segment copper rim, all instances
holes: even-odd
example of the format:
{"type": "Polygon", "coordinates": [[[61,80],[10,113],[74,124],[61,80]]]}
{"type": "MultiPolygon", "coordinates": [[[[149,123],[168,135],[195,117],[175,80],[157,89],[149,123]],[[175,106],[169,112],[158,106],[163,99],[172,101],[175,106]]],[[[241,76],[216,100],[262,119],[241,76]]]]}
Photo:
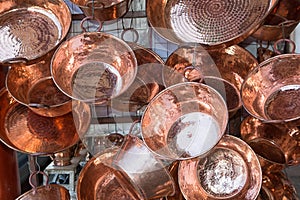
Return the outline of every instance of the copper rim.
{"type": "Polygon", "coordinates": [[[1,36],[1,47],[5,47],[0,49],[0,62],[9,63],[20,62],[33,63],[38,59],[42,58],[47,53],[55,49],[58,45],[68,34],[71,24],[71,13],[66,3],[62,0],[55,0],[46,2],[34,0],[25,1],[19,0],[10,1],[6,0],[0,2],[0,10],[1,18],[0,16],[1,36]],[[22,23],[18,22],[22,21],[22,23]]]}
{"type": "Polygon", "coordinates": [[[255,154],[247,143],[233,136],[228,135],[224,135],[218,144],[209,152],[205,156],[183,161],[180,162],[178,172],[179,185],[183,194],[186,199],[241,199],[250,200],[254,199],[258,196],[262,182],[262,173],[259,162],[255,154]]]}
{"type": "MultiPolygon", "coordinates": [[[[18,103],[8,94],[7,90],[3,89],[0,94],[1,98],[1,114],[0,118],[1,126],[1,141],[9,147],[17,151],[34,155],[42,155],[55,153],[66,149],[76,144],[80,139],[74,122],[75,118],[80,118],[80,124],[89,124],[89,118],[81,113],[79,116],[73,117],[72,113],[57,117],[44,117],[36,114],[24,106],[18,103]]],[[[80,131],[82,132],[86,131],[86,126],[82,125],[80,131]]]]}
{"type": "Polygon", "coordinates": [[[205,45],[208,47],[225,46],[229,46],[241,42],[255,31],[261,24],[270,11],[271,3],[270,1],[253,1],[249,2],[243,1],[237,1],[229,3],[226,1],[217,0],[211,1],[188,1],[184,2],[177,0],[157,0],[153,1],[147,1],[146,11],[148,20],[155,31],[164,38],[176,44],[191,43],[197,43],[205,45]]]}

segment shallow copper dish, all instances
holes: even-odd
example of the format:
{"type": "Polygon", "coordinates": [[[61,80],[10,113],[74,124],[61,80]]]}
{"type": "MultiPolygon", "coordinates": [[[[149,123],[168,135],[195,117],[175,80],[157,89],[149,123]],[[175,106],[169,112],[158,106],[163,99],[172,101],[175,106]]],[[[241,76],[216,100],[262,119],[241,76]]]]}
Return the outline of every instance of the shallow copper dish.
{"type": "Polygon", "coordinates": [[[48,53],[50,54],[45,55],[46,59],[31,65],[21,64],[23,63],[16,64],[12,64],[7,74],[6,79],[6,87],[11,96],[19,103],[26,106],[36,113],[43,116],[50,117],[54,117],[63,115],[71,112],[72,106],[72,100],[58,89],[54,83],[51,77],[50,72],[50,63],[53,53],[48,53]]]}
{"type": "Polygon", "coordinates": [[[34,63],[36,59],[39,59],[49,52],[55,49],[60,42],[67,36],[71,23],[71,13],[66,3],[62,0],[41,1],[35,0],[30,0],[26,1],[20,0],[2,0],[0,3],[0,48],[0,62],[8,63],[20,60],[22,62],[30,62],[34,63]]]}
{"type": "Polygon", "coordinates": [[[204,156],[182,161],[180,162],[178,172],[179,186],[185,198],[188,199],[236,199],[253,200],[258,196],[262,182],[262,173],[258,159],[252,149],[242,140],[236,137],[228,135],[224,135],[223,137],[215,147],[204,156]]]}
{"type": "MultiPolygon", "coordinates": [[[[65,41],[58,47],[53,56],[50,67],[50,71],[54,81],[60,90],[73,99],[83,101],[89,103],[102,104],[124,93],[133,82],[136,76],[137,70],[137,62],[133,51],[126,42],[110,34],[102,32],[82,32],[84,33],[72,37],[65,41]]],[[[86,17],[82,22],[88,19],[86,17]]]]}
{"type": "Polygon", "coordinates": [[[135,112],[144,106],[148,104],[153,97],[164,88],[163,84],[162,75],[161,76],[164,66],[164,61],[155,52],[151,50],[134,43],[128,43],[131,48],[132,48],[137,60],[138,68],[136,77],[134,81],[128,89],[124,93],[117,97],[111,100],[109,104],[112,108],[119,111],[128,112],[135,112]]]}
{"type": "Polygon", "coordinates": [[[93,17],[98,19],[101,21],[106,21],[113,20],[119,18],[123,16],[128,12],[131,2],[131,0],[71,0],[74,4],[78,5],[83,12],[86,16],[93,16],[93,17]]]}
{"type": "Polygon", "coordinates": [[[1,108],[0,109],[0,117],[1,129],[0,131],[1,141],[9,147],[17,151],[35,155],[50,154],[62,151],[76,144],[80,139],[74,122],[75,118],[80,119],[81,125],[81,132],[85,132],[86,128],[85,124],[89,124],[90,117],[84,113],[78,113],[81,115],[73,117],[71,112],[65,115],[57,117],[44,117],[36,114],[25,106],[18,103],[10,96],[6,89],[2,89],[0,93],[1,108]]]}
{"type": "Polygon", "coordinates": [[[268,59],[261,63],[248,74],[243,83],[241,89],[241,96],[243,105],[249,114],[265,122],[276,123],[287,123],[291,126],[299,126],[300,114],[300,101],[299,97],[300,93],[300,54],[281,54],[268,59]]]}
{"type": "Polygon", "coordinates": [[[169,0],[151,0],[153,1],[147,1],[146,13],[150,24],[156,32],[164,38],[176,44],[191,43],[197,43],[211,47],[215,47],[219,45],[223,46],[228,46],[239,43],[253,33],[261,24],[270,11],[271,2],[269,0],[259,1],[236,1],[232,2],[215,0],[213,1],[191,1],[169,0]]]}
{"type": "Polygon", "coordinates": [[[251,146],[254,151],[257,155],[261,164],[262,169],[264,173],[270,173],[280,171],[289,166],[296,165],[300,163],[300,159],[295,156],[297,149],[299,146],[298,142],[289,134],[289,129],[282,124],[263,123],[262,121],[251,116],[249,116],[243,120],[241,124],[241,138],[251,146]]]}
{"type": "Polygon", "coordinates": [[[107,200],[123,199],[130,200],[138,200],[142,199],[136,192],[134,188],[124,175],[117,170],[112,166],[113,160],[115,156],[119,149],[115,147],[96,155],[87,162],[84,167],[81,171],[79,175],[77,186],[77,196],[78,200],[104,199],[107,200]]]}

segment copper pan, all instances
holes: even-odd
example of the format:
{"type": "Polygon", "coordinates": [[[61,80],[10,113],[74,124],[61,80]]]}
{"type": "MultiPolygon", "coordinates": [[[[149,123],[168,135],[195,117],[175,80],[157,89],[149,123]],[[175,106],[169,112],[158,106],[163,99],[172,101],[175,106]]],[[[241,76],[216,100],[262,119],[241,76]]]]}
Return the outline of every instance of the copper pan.
{"type": "Polygon", "coordinates": [[[294,156],[296,150],[299,144],[294,138],[289,135],[289,129],[283,125],[277,124],[264,123],[261,121],[251,116],[249,116],[242,121],[241,128],[241,138],[250,145],[257,155],[260,161],[263,172],[266,173],[278,172],[289,166],[298,165],[300,160],[294,156]]]}
{"type": "Polygon", "coordinates": [[[196,75],[204,77],[207,76],[220,78],[224,79],[224,82],[227,82],[234,88],[230,91],[237,91],[235,92],[228,92],[225,96],[228,103],[228,108],[231,118],[241,106],[241,102],[235,98],[240,99],[240,89],[243,82],[249,71],[250,71],[258,65],[257,59],[247,50],[237,45],[235,45],[225,48],[207,50],[198,45],[182,46],[175,50],[168,58],[166,62],[167,68],[163,72],[164,83],[167,87],[177,82],[183,81],[182,76],[179,76],[178,73],[183,74],[188,81],[193,81],[196,75]],[[198,70],[186,70],[191,66],[198,70]]]}
{"type": "Polygon", "coordinates": [[[72,99],[70,98],[60,91],[54,83],[50,73],[50,63],[53,53],[50,53],[45,56],[46,59],[31,65],[23,64],[22,63],[16,64],[12,64],[7,74],[6,79],[6,87],[11,96],[17,101],[21,104],[28,107],[34,112],[40,115],[48,117],[54,117],[63,115],[71,112],[72,106],[72,99]]]}
{"type": "Polygon", "coordinates": [[[91,16],[100,20],[101,21],[107,21],[117,19],[125,15],[128,11],[131,4],[132,0],[71,0],[74,4],[78,5],[83,12],[86,16],[91,16]]]}
{"type": "Polygon", "coordinates": [[[47,155],[62,151],[76,144],[80,140],[78,132],[83,132],[87,130],[86,124],[89,124],[90,118],[86,113],[82,112],[77,116],[76,116],[71,112],[59,117],[44,117],[36,114],[25,106],[18,103],[10,96],[6,89],[2,89],[0,93],[0,100],[1,104],[0,113],[0,124],[1,122],[0,137],[1,141],[9,147],[19,152],[35,155],[47,155]]]}
{"type": "Polygon", "coordinates": [[[45,55],[56,48],[61,41],[67,36],[71,25],[71,13],[66,3],[62,0],[53,0],[49,1],[41,0],[2,0],[0,3],[0,39],[0,65],[9,65],[13,63],[19,62],[31,64],[35,63],[39,60],[43,60],[45,55]]]}
{"type": "Polygon", "coordinates": [[[30,176],[29,178],[29,182],[32,187],[32,189],[23,194],[17,198],[15,199],[18,200],[42,200],[40,199],[47,200],[69,200],[71,199],[69,191],[63,186],[62,186],[58,184],[49,184],[48,181],[48,176],[43,172],[33,172],[30,176]],[[40,186],[35,186],[33,183],[33,176],[38,174],[39,173],[45,176],[46,178],[46,185],[40,186]]]}
{"type": "Polygon", "coordinates": [[[162,76],[162,72],[164,67],[164,61],[156,53],[149,49],[137,44],[129,42],[129,46],[132,48],[137,60],[138,68],[136,77],[134,81],[128,89],[121,95],[111,100],[109,104],[114,109],[125,112],[135,112],[140,109],[144,106],[148,104],[153,97],[157,94],[164,88],[163,83],[162,76]]]}
{"type": "Polygon", "coordinates": [[[180,188],[182,193],[187,200],[201,199],[210,200],[224,199],[233,200],[239,199],[248,200],[256,199],[260,190],[262,182],[262,173],[259,162],[256,155],[247,143],[236,137],[225,134],[216,146],[204,156],[182,161],[180,161],[178,172],[178,179],[180,188]]]}
{"type": "Polygon", "coordinates": [[[161,36],[167,40],[177,44],[197,43],[203,45],[203,47],[208,48],[225,47],[240,43],[254,32],[262,23],[271,10],[272,5],[270,0],[259,1],[255,0],[249,1],[230,1],[232,2],[213,0],[215,1],[200,1],[158,0],[153,0],[151,1],[147,1],[146,10],[148,20],[153,29],[161,36]]]}
{"type": "MultiPolygon", "coordinates": [[[[136,76],[137,70],[137,62],[133,51],[126,42],[110,34],[96,31],[94,32],[84,32],[78,35],[72,37],[62,43],[57,49],[52,58],[50,69],[51,74],[55,83],[61,91],[73,99],[89,103],[101,104],[106,103],[112,98],[114,98],[124,93],[133,82],[136,76]]],[[[84,21],[90,19],[88,17],[82,20],[82,25],[84,21]]],[[[101,28],[101,23],[98,29],[99,31],[101,28]]]]}

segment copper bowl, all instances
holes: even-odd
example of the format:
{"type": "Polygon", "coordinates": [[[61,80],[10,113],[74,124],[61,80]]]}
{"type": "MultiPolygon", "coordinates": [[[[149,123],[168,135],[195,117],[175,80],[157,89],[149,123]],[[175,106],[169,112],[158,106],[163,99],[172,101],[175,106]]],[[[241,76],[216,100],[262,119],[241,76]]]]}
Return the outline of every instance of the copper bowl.
{"type": "Polygon", "coordinates": [[[112,35],[102,32],[84,32],[84,33],[74,36],[63,42],[57,49],[52,58],[50,69],[51,74],[55,83],[61,91],[73,99],[89,103],[102,104],[107,102],[111,99],[118,96],[127,90],[134,80],[137,72],[137,62],[133,51],[126,42],[112,35]]]}
{"type": "Polygon", "coordinates": [[[269,173],[276,172],[280,171],[289,166],[295,165],[299,164],[300,159],[294,156],[296,150],[299,144],[289,133],[290,130],[283,125],[279,124],[264,123],[258,119],[253,117],[249,116],[242,121],[241,126],[241,137],[244,141],[248,143],[257,155],[261,164],[262,169],[264,173],[269,173]]]}
{"type": "Polygon", "coordinates": [[[71,17],[71,13],[67,4],[62,0],[41,1],[37,0],[2,0],[0,3],[0,39],[0,63],[5,64],[9,64],[16,62],[24,62],[30,64],[36,63],[38,60],[42,60],[46,54],[54,50],[67,35],[70,28],[72,19],[71,17]]]}
{"type": "Polygon", "coordinates": [[[300,99],[298,98],[300,94],[300,54],[283,54],[267,59],[249,73],[242,85],[241,90],[242,103],[247,112],[253,116],[265,122],[276,123],[288,123],[291,125],[299,125],[300,113],[300,99]]]}
{"type": "Polygon", "coordinates": [[[77,189],[77,196],[78,200],[104,199],[107,200],[123,199],[134,200],[138,200],[142,199],[136,192],[134,188],[124,175],[114,168],[112,164],[114,157],[119,150],[120,149],[115,147],[96,155],[88,161],[84,167],[81,171],[78,178],[77,189]]]}
{"type": "Polygon", "coordinates": [[[216,145],[224,133],[228,120],[228,114],[226,104],[223,98],[216,90],[209,86],[199,83],[188,82],[181,83],[168,87],[153,98],[144,111],[141,122],[142,133],[142,137],[145,143],[153,153],[165,159],[176,160],[183,160],[202,155],[216,145]]]}
{"type": "Polygon", "coordinates": [[[74,4],[78,5],[83,12],[86,16],[91,16],[100,20],[101,21],[107,21],[117,19],[125,15],[128,11],[131,4],[132,0],[71,0],[74,4]]]}
{"type": "Polygon", "coordinates": [[[86,123],[89,125],[90,118],[87,113],[81,112],[78,116],[74,116],[71,112],[59,117],[51,117],[51,118],[38,115],[33,112],[25,106],[18,103],[10,96],[6,89],[2,89],[0,93],[0,100],[1,104],[0,113],[0,120],[1,126],[0,133],[0,140],[9,147],[17,151],[28,154],[37,155],[47,155],[62,151],[69,148],[77,143],[80,140],[78,132],[85,132],[87,129],[86,123]],[[80,124],[80,126],[75,126],[75,119],[79,119],[80,123],[76,122],[76,124],[80,124]],[[77,127],[81,127],[79,131],[77,127]]]}
{"type": "Polygon", "coordinates": [[[231,200],[236,199],[253,200],[258,196],[262,182],[262,173],[259,162],[254,152],[247,143],[236,137],[225,134],[216,146],[204,156],[199,157],[188,160],[181,161],[179,165],[178,172],[179,186],[186,200],[193,199],[208,199],[212,200],[221,199],[229,199],[231,200]]]}
{"type": "Polygon", "coordinates": [[[19,64],[13,64],[9,70],[6,77],[6,87],[11,96],[19,103],[26,106],[36,113],[43,116],[48,117],[54,117],[63,115],[71,112],[72,106],[72,99],[70,98],[60,91],[54,83],[52,78],[50,74],[50,63],[53,53],[49,53],[45,60],[39,62],[31,65],[19,64]]]}

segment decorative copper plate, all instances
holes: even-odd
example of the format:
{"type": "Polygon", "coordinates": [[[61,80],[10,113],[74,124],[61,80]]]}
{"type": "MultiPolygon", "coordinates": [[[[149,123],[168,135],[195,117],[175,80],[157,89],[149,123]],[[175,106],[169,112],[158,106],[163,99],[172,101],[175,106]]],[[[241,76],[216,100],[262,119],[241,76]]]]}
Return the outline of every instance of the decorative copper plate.
{"type": "Polygon", "coordinates": [[[188,43],[197,43],[210,46],[223,45],[227,45],[237,44],[243,40],[256,30],[270,11],[269,8],[271,5],[270,0],[256,1],[258,0],[240,0],[236,1],[218,0],[206,0],[200,1],[194,0],[190,1],[176,0],[154,0],[150,1],[147,1],[147,17],[154,30],[158,32],[161,36],[170,41],[177,44],[188,43]]]}
{"type": "Polygon", "coordinates": [[[5,0],[0,2],[0,62],[7,60],[18,58],[24,58],[28,60],[32,60],[41,57],[56,47],[66,36],[69,30],[71,23],[71,14],[69,8],[63,0],[43,1],[32,0],[28,1],[16,0],[5,0]]]}
{"type": "Polygon", "coordinates": [[[205,156],[183,161],[180,162],[178,172],[180,189],[186,199],[237,199],[252,200],[256,198],[260,190],[262,182],[262,172],[257,158],[253,150],[243,141],[233,136],[228,135],[224,135],[218,144],[211,150],[205,156]]]}
{"type": "MultiPolygon", "coordinates": [[[[7,91],[3,89],[0,96],[1,105],[0,112],[1,113],[0,118],[1,128],[0,132],[1,136],[1,141],[14,150],[35,155],[50,154],[62,151],[76,144],[79,140],[79,136],[76,129],[73,116],[71,112],[59,117],[44,117],[36,114],[26,107],[18,103],[9,95],[7,91]]],[[[80,118],[82,124],[85,123],[89,124],[89,118],[82,113],[82,116],[76,116],[77,119],[80,118]]],[[[87,127],[85,126],[80,126],[81,128],[80,132],[84,132],[87,127]]]]}
{"type": "Polygon", "coordinates": [[[128,43],[133,50],[137,60],[138,65],[138,69],[136,77],[134,81],[131,85],[123,94],[118,97],[114,98],[111,102],[111,106],[115,109],[119,111],[128,112],[135,112],[142,107],[149,103],[152,98],[165,87],[163,87],[162,72],[164,67],[164,62],[156,53],[151,50],[141,46],[134,43],[128,43]]]}

